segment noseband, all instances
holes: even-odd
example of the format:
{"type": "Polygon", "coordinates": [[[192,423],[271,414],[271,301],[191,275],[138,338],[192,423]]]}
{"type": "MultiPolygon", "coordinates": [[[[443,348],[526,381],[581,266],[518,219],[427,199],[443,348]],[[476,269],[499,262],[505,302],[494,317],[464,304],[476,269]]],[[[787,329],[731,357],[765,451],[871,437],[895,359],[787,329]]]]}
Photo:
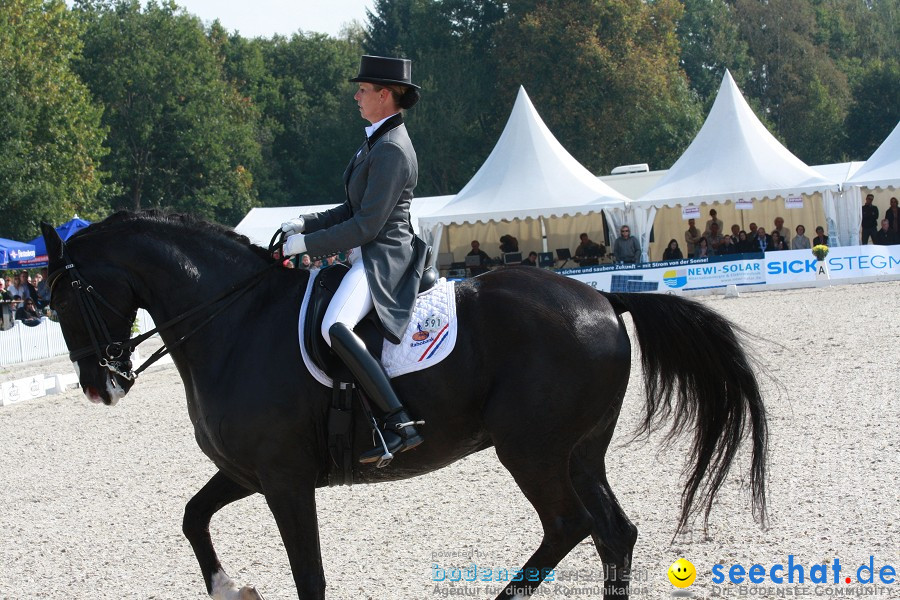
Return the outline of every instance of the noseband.
{"type": "Polygon", "coordinates": [[[129,333],[137,313],[136,308],[130,318],[124,315],[100,294],[78,271],[64,242],[61,255],[66,264],[48,275],[48,282],[51,292],[60,276],[69,274],[83,321],[91,339],[91,346],[69,352],[70,361],[76,362],[93,354],[97,357],[99,366],[131,382],[143,371],[183,342],[212,320],[253,287],[254,283],[279,263],[274,262],[252,276],[233,285],[215,298],[200,304],[141,335],[124,341],[114,341],[109,333],[109,329],[97,306],[97,301],[127,323],[129,333]],[[131,353],[142,343],[154,335],[175,325],[209,307],[226,299],[223,303],[194,328],[174,342],[171,346],[164,345],[157,350],[136,370],[132,370],[131,353]]]}

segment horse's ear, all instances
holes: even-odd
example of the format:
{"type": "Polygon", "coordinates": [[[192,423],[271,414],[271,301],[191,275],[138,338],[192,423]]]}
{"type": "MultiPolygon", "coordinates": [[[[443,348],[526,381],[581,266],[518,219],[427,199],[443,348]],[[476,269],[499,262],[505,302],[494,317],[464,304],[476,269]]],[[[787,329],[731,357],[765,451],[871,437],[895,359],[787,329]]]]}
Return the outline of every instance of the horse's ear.
{"type": "Polygon", "coordinates": [[[63,249],[63,241],[53,226],[47,223],[42,221],[40,226],[47,250],[48,259],[52,261],[62,259],[63,249]]]}

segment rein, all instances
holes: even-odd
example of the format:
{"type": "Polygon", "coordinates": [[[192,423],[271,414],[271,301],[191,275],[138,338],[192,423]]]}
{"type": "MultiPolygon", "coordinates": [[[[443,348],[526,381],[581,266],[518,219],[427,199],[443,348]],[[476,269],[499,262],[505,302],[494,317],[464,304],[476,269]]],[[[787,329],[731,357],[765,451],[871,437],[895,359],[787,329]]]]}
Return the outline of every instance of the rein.
{"type": "Polygon", "coordinates": [[[258,272],[234,284],[217,296],[190,309],[138,336],[123,342],[113,341],[105,321],[101,316],[95,300],[100,302],[114,314],[127,322],[130,330],[138,310],[133,312],[130,318],[120,312],[87,282],[77,269],[65,243],[62,244],[62,257],[67,264],[48,275],[48,285],[52,288],[62,274],[69,274],[82,317],[91,339],[91,346],[69,352],[70,361],[75,362],[93,354],[98,358],[99,365],[131,382],[142,372],[165,355],[182,344],[191,336],[210,322],[251,289],[252,285],[274,268],[280,266],[280,262],[274,262],[258,272]],[[151,337],[226,299],[210,315],[187,333],[170,345],[164,345],[157,350],[136,370],[131,370],[130,354],[142,343],[151,337]]]}

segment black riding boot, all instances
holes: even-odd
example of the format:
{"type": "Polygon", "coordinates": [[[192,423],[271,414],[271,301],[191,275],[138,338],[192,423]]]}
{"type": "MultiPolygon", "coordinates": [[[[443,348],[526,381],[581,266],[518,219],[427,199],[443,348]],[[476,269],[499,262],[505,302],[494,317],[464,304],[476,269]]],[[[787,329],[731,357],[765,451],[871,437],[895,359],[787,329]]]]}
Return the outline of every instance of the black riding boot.
{"type": "MultiPolygon", "coordinates": [[[[384,438],[388,451],[392,454],[406,451],[420,444],[424,441],[415,428],[413,420],[409,417],[396,395],[387,376],[382,367],[369,352],[365,345],[348,326],[342,323],[336,323],[329,328],[332,348],[350,370],[366,393],[384,414],[384,438]]],[[[377,447],[362,454],[359,460],[362,463],[376,462],[383,458],[384,452],[382,448],[377,447]]]]}

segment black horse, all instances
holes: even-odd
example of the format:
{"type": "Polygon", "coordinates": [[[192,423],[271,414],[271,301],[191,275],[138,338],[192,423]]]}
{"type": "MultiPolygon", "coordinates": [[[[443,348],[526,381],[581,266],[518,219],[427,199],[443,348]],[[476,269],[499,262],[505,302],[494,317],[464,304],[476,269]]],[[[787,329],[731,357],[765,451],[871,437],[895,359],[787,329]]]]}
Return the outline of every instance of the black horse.
{"type": "MultiPolygon", "coordinates": [[[[656,428],[663,417],[672,421],[670,435],[688,429],[694,439],[683,493],[680,532],[700,506],[707,517],[743,438],[751,440],[750,487],[756,515],[765,519],[766,416],[754,372],[729,322],[701,304],[662,294],[602,294],[579,282],[538,269],[517,267],[493,272],[457,285],[459,332],[456,349],[444,361],[426,371],[394,378],[395,388],[414,417],[425,421],[425,444],[396,457],[387,469],[359,465],[353,479],[361,484],[397,480],[433,471],[491,445],[538,513],[545,536],[523,567],[525,574],[546,573],[590,534],[610,575],[605,585],[606,598],[626,598],[636,529],[617,502],[605,475],[605,455],[616,425],[630,373],[631,347],[620,313],[630,311],[639,340],[647,389],[644,429],[656,428]]],[[[326,484],[330,462],[325,433],[331,391],[316,382],[302,365],[295,325],[309,272],[280,268],[268,252],[225,228],[176,216],[119,213],[80,232],[64,244],[50,226],[42,226],[50,259],[52,300],[87,397],[112,405],[134,385],[124,367],[136,308],[145,307],[158,325],[182,378],[197,442],[219,470],[186,506],[183,529],[197,556],[208,591],[215,598],[261,598],[254,588],[238,586],[223,572],[208,531],[212,515],[226,505],[255,493],[263,493],[281,532],[300,599],[324,599],[325,582],[318,540],[315,488],[326,484]],[[224,294],[237,283],[250,280],[244,293],[224,294]],[[210,299],[224,299],[197,313],[190,310],[210,299]]],[[[526,598],[537,588],[543,575],[510,583],[497,598],[526,598]]],[[[354,449],[360,453],[373,443],[362,416],[357,417],[354,449]]]]}

